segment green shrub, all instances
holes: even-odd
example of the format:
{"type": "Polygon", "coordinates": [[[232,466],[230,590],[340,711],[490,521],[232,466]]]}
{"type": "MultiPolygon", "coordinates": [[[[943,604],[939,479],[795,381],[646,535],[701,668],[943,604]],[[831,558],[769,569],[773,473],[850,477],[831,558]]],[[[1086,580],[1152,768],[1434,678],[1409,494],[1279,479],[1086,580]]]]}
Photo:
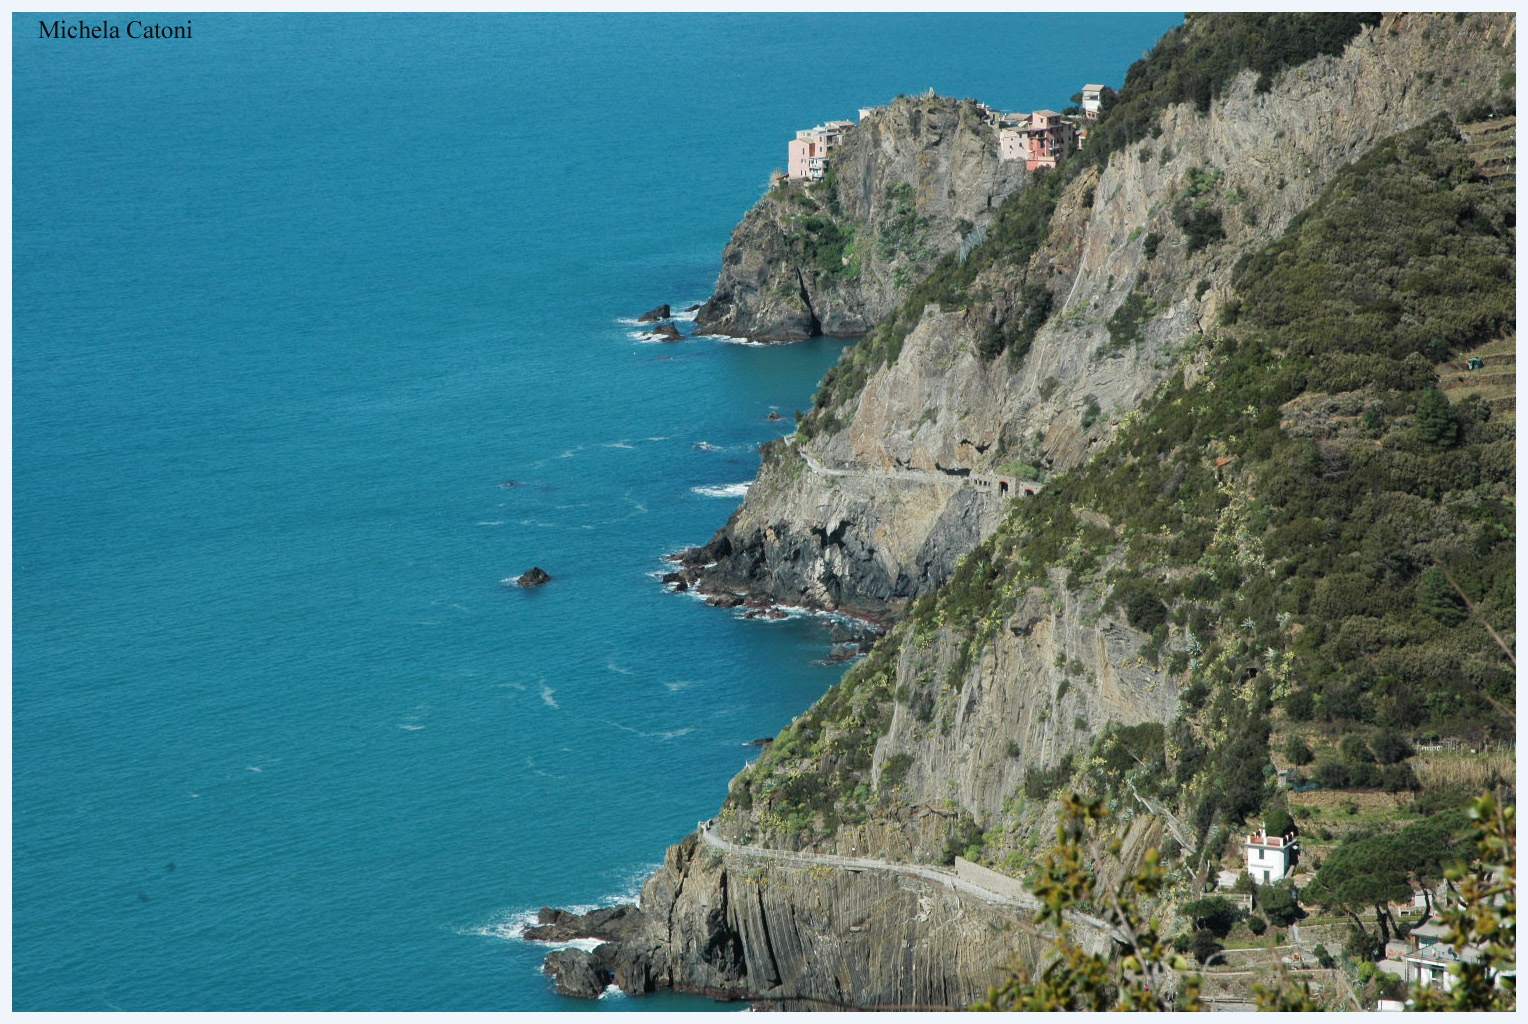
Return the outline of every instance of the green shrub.
{"type": "Polygon", "coordinates": [[[913,755],[904,752],[892,755],[886,759],[882,766],[877,789],[890,790],[902,785],[914,760],[913,755]]]}
{"type": "Polygon", "coordinates": [[[1144,293],[1133,290],[1106,323],[1111,340],[1110,349],[1118,349],[1139,343],[1144,337],[1144,323],[1155,311],[1154,305],[1144,293]]]}

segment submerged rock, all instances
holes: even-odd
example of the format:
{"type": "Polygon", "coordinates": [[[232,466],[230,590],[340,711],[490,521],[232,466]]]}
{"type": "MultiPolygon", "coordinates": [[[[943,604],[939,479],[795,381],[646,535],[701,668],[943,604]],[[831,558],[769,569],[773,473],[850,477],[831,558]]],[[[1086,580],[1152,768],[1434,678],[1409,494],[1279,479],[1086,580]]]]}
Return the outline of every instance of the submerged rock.
{"type": "Polygon", "coordinates": [[[689,583],[683,575],[677,572],[669,572],[662,575],[661,582],[672,587],[675,592],[683,592],[689,590],[689,583]]]}
{"type": "Polygon", "coordinates": [[[727,593],[725,594],[714,594],[706,599],[706,603],[714,607],[731,608],[741,606],[744,602],[744,598],[739,595],[727,593]]]}
{"type": "Polygon", "coordinates": [[[638,323],[644,323],[655,322],[669,318],[671,315],[671,310],[669,304],[662,304],[638,317],[638,323]]]}
{"type": "Polygon", "coordinates": [[[556,989],[560,994],[581,998],[597,999],[602,995],[612,976],[608,968],[592,953],[577,949],[559,949],[547,955],[542,971],[554,979],[556,989]]]}
{"type": "Polygon", "coordinates": [[[540,568],[534,567],[515,579],[516,585],[523,587],[531,587],[543,585],[551,579],[550,575],[540,568]]]}

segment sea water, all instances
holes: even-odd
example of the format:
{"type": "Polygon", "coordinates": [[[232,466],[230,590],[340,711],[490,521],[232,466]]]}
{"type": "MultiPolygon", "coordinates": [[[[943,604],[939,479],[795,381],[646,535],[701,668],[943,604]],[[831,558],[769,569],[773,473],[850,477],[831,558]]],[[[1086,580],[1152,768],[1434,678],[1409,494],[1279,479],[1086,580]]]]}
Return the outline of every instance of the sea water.
{"type": "MultiPolygon", "coordinates": [[[[756,474],[758,443],[786,431],[843,341],[756,348],[713,339],[644,344],[629,319],[662,301],[680,308],[707,297],[730,229],[761,192],[794,130],[928,88],[1009,109],[1062,108],[1085,81],[1111,84],[1177,17],[657,16],[189,16],[191,39],[42,39],[36,17],[13,18],[13,1001],[20,1010],[464,1010],[589,1008],[554,994],[538,967],[546,949],[515,937],[535,908],[629,898],[669,845],[715,811],[756,737],[772,735],[838,678],[822,620],[748,621],[659,587],[664,554],[710,538],[756,474]],[[535,564],[553,577],[539,590],[504,582],[535,564]]],[[[708,1009],[709,1000],[674,996],[601,999],[599,1009],[708,1009]]]]}

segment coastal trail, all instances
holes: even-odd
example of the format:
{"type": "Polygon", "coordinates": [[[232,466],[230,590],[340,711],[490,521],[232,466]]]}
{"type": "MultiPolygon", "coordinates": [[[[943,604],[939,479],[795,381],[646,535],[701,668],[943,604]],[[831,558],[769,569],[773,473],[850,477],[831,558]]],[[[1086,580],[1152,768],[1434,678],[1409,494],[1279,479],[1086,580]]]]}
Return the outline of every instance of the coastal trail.
{"type": "MultiPolygon", "coordinates": [[[[881,859],[786,851],[738,844],[725,840],[714,832],[715,819],[698,823],[697,831],[702,843],[724,852],[739,856],[753,857],[806,865],[829,865],[853,872],[864,871],[880,871],[920,878],[977,898],[991,905],[1014,908],[1032,912],[1042,909],[1042,902],[1030,894],[1016,891],[1006,894],[999,893],[958,874],[956,870],[925,864],[889,862],[881,859]]],[[[1065,911],[1068,921],[1094,931],[1106,937],[1114,938],[1116,929],[1100,919],[1075,911],[1065,911]]],[[[978,872],[989,870],[972,865],[978,872]]]]}
{"type": "MultiPolygon", "coordinates": [[[[799,446],[794,446],[811,471],[819,476],[844,478],[848,477],[905,483],[930,485],[937,484],[962,486],[967,485],[984,492],[1002,495],[1031,496],[1043,486],[1039,481],[965,471],[961,472],[941,470],[933,471],[902,468],[856,469],[826,467],[810,452],[799,446]]],[[[794,445],[794,435],[786,438],[788,444],[794,445]]]]}

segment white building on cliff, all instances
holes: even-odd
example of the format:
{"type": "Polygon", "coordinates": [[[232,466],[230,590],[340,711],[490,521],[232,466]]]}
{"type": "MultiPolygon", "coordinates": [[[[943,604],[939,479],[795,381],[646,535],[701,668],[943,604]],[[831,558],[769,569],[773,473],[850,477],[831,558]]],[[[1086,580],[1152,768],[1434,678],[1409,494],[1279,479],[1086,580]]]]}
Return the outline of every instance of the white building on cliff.
{"type": "Polygon", "coordinates": [[[1261,885],[1279,881],[1286,877],[1295,863],[1298,850],[1298,841],[1292,833],[1282,836],[1269,836],[1261,829],[1256,833],[1248,835],[1246,843],[1246,857],[1247,871],[1254,881],[1261,885]]]}

